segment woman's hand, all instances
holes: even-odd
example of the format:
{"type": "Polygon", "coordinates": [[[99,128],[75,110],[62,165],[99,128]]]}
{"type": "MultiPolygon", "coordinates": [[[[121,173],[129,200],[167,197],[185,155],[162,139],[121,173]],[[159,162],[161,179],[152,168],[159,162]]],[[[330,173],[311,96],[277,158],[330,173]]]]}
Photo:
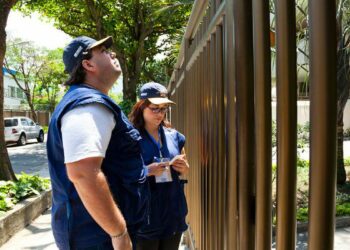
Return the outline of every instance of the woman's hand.
{"type": "Polygon", "coordinates": [[[171,166],[172,166],[174,170],[178,172],[182,175],[183,175],[187,174],[189,170],[189,165],[186,156],[186,154],[182,154],[173,162],[171,166]]]}
{"type": "Polygon", "coordinates": [[[155,163],[157,162],[153,163],[152,163],[147,166],[148,172],[148,176],[158,176],[162,175],[164,171],[168,165],[168,163],[167,162],[155,163]]]}

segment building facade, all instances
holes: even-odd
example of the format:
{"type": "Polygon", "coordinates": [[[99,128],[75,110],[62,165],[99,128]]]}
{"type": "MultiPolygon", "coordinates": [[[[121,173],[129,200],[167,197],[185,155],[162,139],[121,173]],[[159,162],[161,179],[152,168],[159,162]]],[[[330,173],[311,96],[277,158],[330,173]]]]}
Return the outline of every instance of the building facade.
{"type": "Polygon", "coordinates": [[[21,110],[21,106],[22,106],[27,103],[26,98],[24,93],[18,86],[13,78],[9,73],[8,69],[3,68],[4,78],[4,109],[7,110],[21,110]]]}

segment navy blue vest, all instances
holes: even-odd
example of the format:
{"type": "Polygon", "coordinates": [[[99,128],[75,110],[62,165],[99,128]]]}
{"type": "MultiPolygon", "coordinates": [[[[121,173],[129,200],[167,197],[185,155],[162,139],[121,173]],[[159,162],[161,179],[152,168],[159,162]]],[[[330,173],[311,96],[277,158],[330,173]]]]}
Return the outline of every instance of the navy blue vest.
{"type": "Polygon", "coordinates": [[[62,142],[61,127],[61,119],[64,114],[78,106],[94,103],[101,103],[111,110],[114,114],[116,122],[106,154],[102,164],[102,170],[106,176],[112,193],[127,222],[129,232],[133,233],[137,231],[140,225],[144,224],[146,218],[149,189],[146,184],[146,175],[139,142],[141,138],[139,133],[130,123],[127,118],[116,103],[107,96],[96,90],[85,85],[75,85],[70,88],[56,108],[52,116],[49,128],[47,144],[47,152],[53,193],[52,214],[52,227],[56,242],[60,249],[68,249],[78,247],[87,247],[99,244],[110,239],[109,235],[97,224],[89,214],[82,203],[73,184],[69,181],[64,162],[64,154],[62,142]]]}
{"type": "MultiPolygon", "coordinates": [[[[184,185],[186,181],[179,178],[179,173],[171,169],[172,177],[173,181],[165,183],[156,183],[154,176],[147,177],[151,193],[150,212],[147,225],[146,223],[137,233],[138,239],[143,240],[151,240],[167,238],[177,233],[181,233],[187,229],[185,218],[187,214],[187,205],[184,190],[184,185]]],[[[181,151],[185,143],[185,136],[174,129],[166,128],[160,126],[160,134],[163,144],[160,150],[163,157],[172,159],[175,156],[181,154],[181,151]]],[[[160,157],[159,147],[146,131],[141,132],[142,138],[141,143],[142,155],[146,165],[154,162],[154,157],[160,157]]]]}

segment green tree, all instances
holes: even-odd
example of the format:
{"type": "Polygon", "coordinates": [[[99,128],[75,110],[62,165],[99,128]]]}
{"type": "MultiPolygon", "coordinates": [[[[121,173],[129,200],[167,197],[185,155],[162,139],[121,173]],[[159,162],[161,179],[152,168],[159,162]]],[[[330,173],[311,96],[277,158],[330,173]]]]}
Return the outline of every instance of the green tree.
{"type": "Polygon", "coordinates": [[[73,36],[85,35],[97,38],[101,38],[110,35],[114,38],[115,43],[113,49],[115,50],[123,71],[123,98],[133,102],[136,100],[136,91],[142,73],[150,59],[158,54],[169,50],[178,34],[183,32],[182,28],[186,25],[192,6],[193,0],[133,0],[127,1],[117,0],[115,1],[103,0],[98,1],[94,0],[75,1],[55,0],[27,0],[21,2],[20,10],[25,11],[31,11],[35,10],[54,20],[56,27],[73,36]]]}
{"type": "MultiPolygon", "coordinates": [[[[350,52],[349,48],[350,44],[350,0],[337,0],[337,61],[337,138],[337,184],[344,184],[346,181],[346,173],[344,165],[343,139],[344,129],[343,119],[345,106],[349,98],[350,88],[350,52]]],[[[307,20],[308,20],[308,0],[298,0],[296,3],[297,46],[298,53],[298,57],[304,57],[304,59],[298,61],[298,72],[305,72],[305,82],[308,82],[309,70],[309,33],[307,20]]],[[[271,6],[271,12],[274,17],[275,11],[274,2],[270,0],[271,6]]],[[[274,18],[272,18],[272,30],[274,33],[274,18]]]]}
{"type": "Polygon", "coordinates": [[[43,50],[36,47],[30,42],[25,42],[18,38],[9,42],[8,50],[7,50],[4,62],[4,66],[8,69],[10,74],[18,86],[24,93],[32,114],[33,120],[37,123],[37,117],[34,106],[35,95],[35,91],[34,91],[37,86],[37,82],[35,81],[45,64],[45,62],[43,58],[44,52],[43,50]]]}
{"type": "Polygon", "coordinates": [[[36,97],[34,101],[36,105],[36,110],[47,110],[53,112],[58,101],[59,95],[62,89],[62,85],[68,76],[64,72],[64,66],[62,60],[62,49],[55,49],[57,50],[48,51],[43,57],[43,66],[36,76],[35,80],[37,84],[34,92],[36,97]]]}
{"type": "MultiPolygon", "coordinates": [[[[6,49],[6,30],[5,30],[9,13],[12,7],[16,4],[17,0],[0,0],[0,65],[3,65],[6,49]]],[[[2,132],[0,134],[0,180],[16,180],[16,176],[14,174],[8,154],[7,148],[5,142],[4,133],[2,132]]],[[[4,116],[3,114],[4,100],[4,85],[3,68],[0,71],[0,131],[5,131],[4,130],[4,124],[3,120],[4,116]]]]}
{"type": "Polygon", "coordinates": [[[344,111],[346,104],[349,98],[350,88],[350,30],[350,0],[338,0],[337,2],[338,6],[337,11],[337,69],[337,150],[337,184],[345,184],[346,180],[346,173],[344,163],[344,151],[343,147],[344,133],[344,125],[343,121],[344,111]]]}

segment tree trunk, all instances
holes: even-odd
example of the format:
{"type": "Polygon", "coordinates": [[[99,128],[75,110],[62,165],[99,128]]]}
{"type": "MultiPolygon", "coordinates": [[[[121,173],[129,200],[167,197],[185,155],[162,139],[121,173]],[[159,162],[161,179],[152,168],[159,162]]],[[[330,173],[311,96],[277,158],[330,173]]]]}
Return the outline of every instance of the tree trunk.
{"type": "Polygon", "coordinates": [[[340,123],[338,118],[337,131],[337,183],[338,185],[342,185],[345,184],[346,180],[346,174],[343,157],[344,157],[343,150],[343,122],[342,118],[340,123]]]}
{"type": "Polygon", "coordinates": [[[27,101],[31,111],[32,115],[32,117],[35,123],[37,123],[38,122],[37,115],[35,111],[33,102],[29,92],[31,90],[27,90],[29,91],[24,94],[26,94],[27,101]]]}
{"type": "Polygon", "coordinates": [[[346,39],[343,35],[338,42],[338,47],[337,78],[337,152],[337,184],[341,185],[345,184],[346,180],[346,173],[344,163],[343,154],[343,116],[345,107],[349,97],[350,85],[350,80],[349,76],[350,70],[350,53],[345,49],[346,45],[346,39]]]}
{"type": "Polygon", "coordinates": [[[0,180],[16,180],[16,177],[12,169],[11,163],[9,158],[4,136],[4,124],[3,120],[4,120],[3,114],[4,100],[4,81],[2,67],[4,59],[6,48],[6,32],[5,30],[9,13],[12,7],[17,1],[15,0],[0,0],[0,14],[1,12],[0,19],[0,63],[1,67],[0,74],[0,180]]]}
{"type": "Polygon", "coordinates": [[[125,100],[129,100],[133,102],[136,102],[136,93],[137,85],[140,76],[137,77],[137,76],[132,75],[127,83],[127,85],[125,89],[123,89],[123,99],[125,100]]]}

